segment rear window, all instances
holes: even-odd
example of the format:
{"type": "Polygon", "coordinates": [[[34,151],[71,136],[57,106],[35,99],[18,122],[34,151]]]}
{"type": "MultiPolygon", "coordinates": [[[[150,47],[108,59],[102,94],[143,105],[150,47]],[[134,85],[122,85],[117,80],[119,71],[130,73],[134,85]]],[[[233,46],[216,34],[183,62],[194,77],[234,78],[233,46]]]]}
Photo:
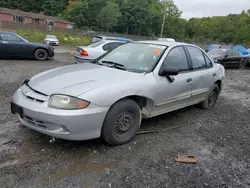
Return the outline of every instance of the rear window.
{"type": "Polygon", "coordinates": [[[94,48],[99,46],[105,43],[105,41],[100,41],[98,42],[93,43],[89,45],[87,46],[93,48],[94,48]]]}
{"type": "Polygon", "coordinates": [[[206,54],[213,55],[224,55],[226,52],[226,50],[223,50],[215,49],[210,51],[206,54]]]}
{"type": "Polygon", "coordinates": [[[93,36],[92,43],[95,43],[101,41],[103,38],[104,37],[96,36],[94,38],[93,36]]]}

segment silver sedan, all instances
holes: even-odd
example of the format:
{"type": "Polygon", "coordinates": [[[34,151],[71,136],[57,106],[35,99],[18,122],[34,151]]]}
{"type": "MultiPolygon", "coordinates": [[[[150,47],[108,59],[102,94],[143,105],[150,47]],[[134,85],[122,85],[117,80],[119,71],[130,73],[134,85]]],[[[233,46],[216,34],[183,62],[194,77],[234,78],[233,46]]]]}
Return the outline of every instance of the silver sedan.
{"type": "Polygon", "coordinates": [[[17,114],[24,125],[39,132],[58,138],[73,140],[82,140],[93,139],[101,137],[107,142],[112,145],[117,145],[124,144],[132,140],[135,136],[140,127],[142,118],[149,118],[192,105],[199,104],[203,108],[213,108],[216,102],[223,85],[223,81],[225,77],[225,69],[219,64],[214,63],[203,50],[196,46],[188,44],[175,42],[153,41],[142,41],[140,42],[124,44],[107,54],[89,63],[70,65],[43,72],[23,82],[21,87],[14,94],[11,103],[11,107],[12,113],[17,114]]]}

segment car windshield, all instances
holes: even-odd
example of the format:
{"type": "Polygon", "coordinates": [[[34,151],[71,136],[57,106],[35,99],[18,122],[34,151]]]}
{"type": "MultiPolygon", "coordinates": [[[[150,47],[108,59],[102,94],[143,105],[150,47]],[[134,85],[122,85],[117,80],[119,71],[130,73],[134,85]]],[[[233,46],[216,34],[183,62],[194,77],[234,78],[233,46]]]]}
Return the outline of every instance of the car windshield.
{"type": "Polygon", "coordinates": [[[47,36],[47,38],[53,39],[57,39],[56,38],[55,36],[47,36]]]}
{"type": "Polygon", "coordinates": [[[98,42],[93,43],[89,45],[87,46],[93,48],[94,48],[101,45],[105,43],[105,41],[100,41],[98,42]]]}
{"type": "Polygon", "coordinates": [[[208,52],[209,55],[225,55],[226,51],[227,50],[223,50],[219,49],[221,50],[217,49],[215,49],[208,52]]]}
{"type": "Polygon", "coordinates": [[[167,46],[154,44],[136,43],[128,43],[118,47],[112,51],[108,53],[103,57],[99,59],[98,58],[98,63],[107,62],[112,62],[115,64],[119,64],[119,65],[124,67],[125,70],[136,72],[151,72],[154,68],[164,52],[167,48],[167,46]]]}

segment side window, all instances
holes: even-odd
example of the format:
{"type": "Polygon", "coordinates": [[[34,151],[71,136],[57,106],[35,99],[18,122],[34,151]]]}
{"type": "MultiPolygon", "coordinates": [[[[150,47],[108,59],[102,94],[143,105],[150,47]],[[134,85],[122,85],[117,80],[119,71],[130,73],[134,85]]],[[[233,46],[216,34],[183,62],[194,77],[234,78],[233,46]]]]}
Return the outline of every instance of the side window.
{"type": "Polygon", "coordinates": [[[213,63],[212,62],[208,57],[206,54],[203,54],[205,58],[206,63],[209,68],[213,67],[213,63]]]}
{"type": "Polygon", "coordinates": [[[110,50],[112,50],[123,44],[124,43],[114,42],[113,43],[109,43],[110,47],[110,50]]]}
{"type": "Polygon", "coordinates": [[[176,47],[170,51],[170,52],[166,58],[164,62],[165,65],[166,63],[166,66],[173,67],[177,68],[181,73],[181,71],[185,71],[189,70],[187,57],[185,52],[183,48],[183,47],[179,46],[181,47],[176,47]]]}
{"type": "Polygon", "coordinates": [[[1,34],[1,37],[3,41],[7,41],[20,42],[21,41],[20,38],[15,35],[11,34],[1,34]]]}
{"type": "Polygon", "coordinates": [[[234,54],[233,50],[228,50],[226,54],[228,54],[229,58],[230,57],[234,56],[234,54]]]}
{"type": "Polygon", "coordinates": [[[192,62],[193,68],[193,69],[197,70],[195,69],[202,69],[207,67],[206,64],[203,54],[203,52],[199,49],[195,47],[192,47],[188,46],[187,48],[190,54],[192,62]]]}
{"type": "Polygon", "coordinates": [[[106,44],[102,47],[104,51],[110,51],[110,46],[108,42],[107,44],[106,44]]]}

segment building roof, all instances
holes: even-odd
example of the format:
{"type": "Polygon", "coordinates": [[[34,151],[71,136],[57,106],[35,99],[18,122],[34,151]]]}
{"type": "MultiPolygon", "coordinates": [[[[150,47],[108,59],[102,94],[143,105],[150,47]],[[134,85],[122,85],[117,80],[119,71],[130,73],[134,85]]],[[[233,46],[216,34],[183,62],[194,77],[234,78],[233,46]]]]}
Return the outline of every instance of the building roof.
{"type": "Polygon", "coordinates": [[[71,24],[73,24],[73,23],[62,19],[57,17],[49,16],[39,13],[27,12],[21,10],[15,9],[11,9],[0,7],[0,13],[15,15],[21,15],[21,16],[33,18],[45,20],[52,20],[56,22],[71,24]]]}

